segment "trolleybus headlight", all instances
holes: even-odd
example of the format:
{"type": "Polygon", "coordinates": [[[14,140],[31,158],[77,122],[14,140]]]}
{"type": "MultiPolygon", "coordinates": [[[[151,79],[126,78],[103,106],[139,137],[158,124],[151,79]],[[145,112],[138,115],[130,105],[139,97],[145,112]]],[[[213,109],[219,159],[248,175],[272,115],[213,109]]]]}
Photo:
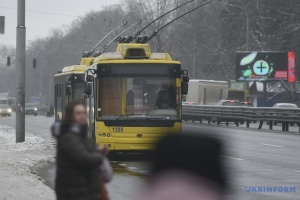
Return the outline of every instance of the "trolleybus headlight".
{"type": "Polygon", "coordinates": [[[107,137],[110,137],[110,133],[107,133],[107,137]]]}
{"type": "Polygon", "coordinates": [[[34,108],[35,111],[37,111],[37,108],[34,108]]]}
{"type": "Polygon", "coordinates": [[[11,113],[13,111],[10,109],[8,109],[8,112],[11,113]]]}
{"type": "Polygon", "coordinates": [[[109,148],[112,146],[109,144],[107,144],[106,147],[109,148]]]}
{"type": "Polygon", "coordinates": [[[102,133],[102,137],[106,137],[106,133],[102,133]]]}

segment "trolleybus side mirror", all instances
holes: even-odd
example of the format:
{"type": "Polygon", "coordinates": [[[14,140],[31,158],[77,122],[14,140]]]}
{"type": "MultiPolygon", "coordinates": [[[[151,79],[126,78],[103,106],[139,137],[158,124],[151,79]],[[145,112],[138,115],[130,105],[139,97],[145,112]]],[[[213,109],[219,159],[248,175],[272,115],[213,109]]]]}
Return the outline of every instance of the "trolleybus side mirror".
{"type": "Polygon", "coordinates": [[[66,94],[67,96],[71,95],[71,84],[72,83],[68,82],[66,84],[66,94]]]}
{"type": "Polygon", "coordinates": [[[92,93],[92,82],[85,82],[85,94],[87,95],[91,95],[92,93]]]}
{"type": "Polygon", "coordinates": [[[181,70],[181,75],[186,76],[188,76],[188,71],[186,70],[181,70]]]}
{"type": "Polygon", "coordinates": [[[181,91],[182,89],[182,95],[187,95],[188,93],[188,82],[182,82],[182,86],[181,91]]]}
{"type": "Polygon", "coordinates": [[[92,82],[94,77],[91,75],[87,75],[86,78],[86,82],[92,82]]]}
{"type": "Polygon", "coordinates": [[[184,95],[188,94],[188,84],[189,80],[188,71],[186,70],[181,70],[182,80],[182,85],[181,83],[182,88],[181,89],[182,95],[184,95]]]}

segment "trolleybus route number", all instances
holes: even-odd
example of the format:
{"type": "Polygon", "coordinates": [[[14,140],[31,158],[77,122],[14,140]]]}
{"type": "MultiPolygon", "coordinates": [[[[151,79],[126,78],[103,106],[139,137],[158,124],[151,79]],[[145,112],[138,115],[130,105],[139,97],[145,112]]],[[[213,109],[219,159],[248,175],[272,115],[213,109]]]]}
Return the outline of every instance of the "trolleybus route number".
{"type": "Polygon", "coordinates": [[[113,132],[123,132],[123,127],[113,127],[113,132]]]}

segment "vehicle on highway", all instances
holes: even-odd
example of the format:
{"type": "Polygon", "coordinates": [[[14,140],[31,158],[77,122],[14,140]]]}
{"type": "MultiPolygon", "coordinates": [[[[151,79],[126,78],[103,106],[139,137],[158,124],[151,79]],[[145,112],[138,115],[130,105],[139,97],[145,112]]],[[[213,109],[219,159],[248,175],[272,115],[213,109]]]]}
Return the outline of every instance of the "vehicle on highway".
{"type": "Polygon", "coordinates": [[[236,100],[225,100],[224,99],[220,100],[217,104],[217,106],[241,106],[241,105],[240,101],[236,100]]]}
{"type": "Polygon", "coordinates": [[[249,102],[241,102],[242,106],[249,107],[255,107],[253,103],[249,102]]]}
{"type": "Polygon", "coordinates": [[[295,104],[291,103],[277,103],[272,106],[275,108],[289,108],[294,109],[292,108],[297,108],[299,107],[295,104]]]}
{"type": "Polygon", "coordinates": [[[10,117],[12,112],[12,111],[8,104],[0,104],[0,116],[6,116],[10,117]]]}
{"type": "Polygon", "coordinates": [[[195,102],[182,102],[182,105],[197,105],[197,103],[195,102]]]}
{"type": "Polygon", "coordinates": [[[205,80],[197,79],[191,79],[188,84],[189,86],[189,91],[190,91],[186,96],[186,101],[189,102],[195,102],[199,105],[214,105],[221,99],[227,99],[228,91],[228,82],[226,81],[205,80]]]}
{"type": "Polygon", "coordinates": [[[63,114],[65,106],[71,101],[75,100],[84,101],[84,80],[85,70],[87,66],[83,64],[79,65],[76,65],[64,67],[63,70],[54,76],[55,100],[54,108],[55,112],[54,111],[55,120],[57,121],[62,119],[63,114]]]}
{"type": "MultiPolygon", "coordinates": [[[[239,124],[244,124],[244,121],[238,118],[223,118],[217,117],[219,118],[213,118],[212,121],[214,123],[216,122],[218,125],[222,123],[223,122],[230,123],[228,122],[233,122],[238,125],[239,124]]],[[[240,107],[243,106],[240,102],[239,100],[225,100],[224,99],[220,100],[217,104],[217,106],[232,106],[236,107],[236,106],[240,107]]]]}
{"type": "Polygon", "coordinates": [[[88,113],[91,130],[90,135],[95,139],[96,143],[107,146],[111,152],[138,152],[152,150],[157,141],[162,137],[170,133],[179,134],[182,132],[182,120],[181,116],[182,106],[182,95],[187,94],[188,82],[188,74],[186,70],[181,70],[181,65],[179,61],[173,60],[168,53],[151,53],[150,45],[146,43],[119,43],[116,52],[104,53],[95,59],[93,65],[87,68],[85,75],[85,94],[88,113]]]}
{"type": "MultiPolygon", "coordinates": [[[[273,108],[277,108],[288,109],[296,109],[299,107],[295,104],[291,103],[277,103],[273,105],[273,108]]],[[[276,125],[280,123],[283,123],[281,122],[274,122],[274,125],[276,125]]],[[[293,124],[295,123],[290,123],[291,126],[295,125],[293,124]]]]}
{"type": "Polygon", "coordinates": [[[8,99],[4,97],[0,97],[0,104],[9,105],[8,99]]]}
{"type": "Polygon", "coordinates": [[[26,103],[25,106],[25,115],[32,115],[37,116],[38,112],[38,110],[36,106],[34,105],[36,104],[30,103],[26,103]]]}
{"type": "Polygon", "coordinates": [[[7,100],[8,98],[8,103],[10,107],[12,110],[13,111],[15,111],[16,107],[16,99],[12,97],[8,97],[7,100]]]}

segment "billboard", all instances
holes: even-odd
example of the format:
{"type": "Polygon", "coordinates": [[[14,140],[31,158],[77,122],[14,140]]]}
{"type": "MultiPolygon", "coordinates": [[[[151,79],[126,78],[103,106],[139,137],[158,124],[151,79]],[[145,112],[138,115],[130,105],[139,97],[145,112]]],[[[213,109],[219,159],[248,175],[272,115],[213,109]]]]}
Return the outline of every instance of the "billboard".
{"type": "Polygon", "coordinates": [[[294,73],[295,63],[293,58],[291,57],[295,55],[291,52],[236,52],[236,80],[239,81],[279,81],[284,80],[295,81],[294,73]]]}
{"type": "Polygon", "coordinates": [[[288,82],[292,83],[295,82],[296,77],[295,72],[295,54],[292,52],[288,52],[288,82]]]}

